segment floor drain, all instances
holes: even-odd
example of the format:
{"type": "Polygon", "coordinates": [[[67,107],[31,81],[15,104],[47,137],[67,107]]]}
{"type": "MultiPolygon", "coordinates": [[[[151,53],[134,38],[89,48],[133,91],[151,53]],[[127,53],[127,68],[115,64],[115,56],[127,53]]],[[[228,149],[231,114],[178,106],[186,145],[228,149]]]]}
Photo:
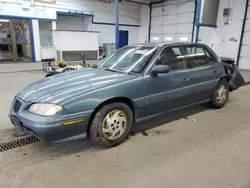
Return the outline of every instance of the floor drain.
{"type": "Polygon", "coordinates": [[[6,151],[9,150],[20,147],[34,143],[39,142],[41,141],[37,138],[33,136],[29,136],[27,137],[26,137],[14,140],[4,143],[0,143],[0,152],[6,151]]]}

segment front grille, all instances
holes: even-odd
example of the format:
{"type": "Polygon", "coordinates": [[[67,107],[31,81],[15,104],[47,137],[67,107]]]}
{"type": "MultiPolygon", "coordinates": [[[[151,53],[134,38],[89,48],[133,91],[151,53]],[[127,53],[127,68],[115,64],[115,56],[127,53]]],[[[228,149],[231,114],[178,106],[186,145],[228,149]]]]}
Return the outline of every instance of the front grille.
{"type": "Polygon", "coordinates": [[[18,99],[17,99],[14,104],[13,109],[13,110],[16,114],[20,109],[22,106],[21,100],[20,102],[18,99]]]}

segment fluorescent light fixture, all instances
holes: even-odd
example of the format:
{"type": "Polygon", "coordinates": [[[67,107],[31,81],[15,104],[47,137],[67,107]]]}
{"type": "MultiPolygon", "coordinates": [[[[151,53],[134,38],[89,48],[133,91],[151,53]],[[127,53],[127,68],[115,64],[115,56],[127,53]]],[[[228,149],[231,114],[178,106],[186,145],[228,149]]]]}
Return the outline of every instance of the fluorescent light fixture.
{"type": "Polygon", "coordinates": [[[154,41],[159,40],[159,37],[153,37],[153,39],[154,41]]]}
{"type": "Polygon", "coordinates": [[[188,39],[188,37],[180,37],[180,41],[187,41],[188,39]]]}
{"type": "Polygon", "coordinates": [[[4,19],[0,19],[0,22],[9,22],[9,20],[4,19]]]}
{"type": "Polygon", "coordinates": [[[171,37],[165,37],[165,40],[168,41],[172,41],[174,39],[171,37]]]}

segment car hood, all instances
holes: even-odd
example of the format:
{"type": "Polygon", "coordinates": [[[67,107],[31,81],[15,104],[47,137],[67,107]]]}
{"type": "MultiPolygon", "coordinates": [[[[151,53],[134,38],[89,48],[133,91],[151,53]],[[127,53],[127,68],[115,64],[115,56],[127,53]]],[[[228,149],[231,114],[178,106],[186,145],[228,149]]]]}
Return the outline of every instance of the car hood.
{"type": "Polygon", "coordinates": [[[130,77],[130,75],[125,74],[121,73],[113,72],[101,69],[89,68],[85,69],[63,73],[46,78],[32,84],[23,89],[17,96],[23,100],[27,102],[32,102],[30,103],[38,102],[51,103],[55,103],[59,104],[72,97],[78,94],[85,93],[94,89],[100,88],[115,82],[121,81],[130,77]]]}

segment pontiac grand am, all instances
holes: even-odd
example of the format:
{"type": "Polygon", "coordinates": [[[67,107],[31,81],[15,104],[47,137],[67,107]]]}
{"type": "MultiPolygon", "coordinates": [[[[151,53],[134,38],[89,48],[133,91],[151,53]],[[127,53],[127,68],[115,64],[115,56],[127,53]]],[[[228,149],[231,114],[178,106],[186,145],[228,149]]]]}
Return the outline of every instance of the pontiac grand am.
{"type": "Polygon", "coordinates": [[[138,122],[166,112],[192,105],[209,102],[215,108],[222,108],[228,100],[230,92],[236,90],[244,84],[244,80],[233,59],[218,57],[207,45],[188,43],[156,44],[147,43],[147,44],[132,45],[124,47],[102,60],[91,68],[68,72],[43,79],[28,86],[19,92],[13,100],[10,111],[10,117],[13,124],[44,141],[49,142],[56,142],[73,140],[88,137],[94,142],[110,146],[115,146],[123,142],[128,135],[132,127],[138,122]]]}

